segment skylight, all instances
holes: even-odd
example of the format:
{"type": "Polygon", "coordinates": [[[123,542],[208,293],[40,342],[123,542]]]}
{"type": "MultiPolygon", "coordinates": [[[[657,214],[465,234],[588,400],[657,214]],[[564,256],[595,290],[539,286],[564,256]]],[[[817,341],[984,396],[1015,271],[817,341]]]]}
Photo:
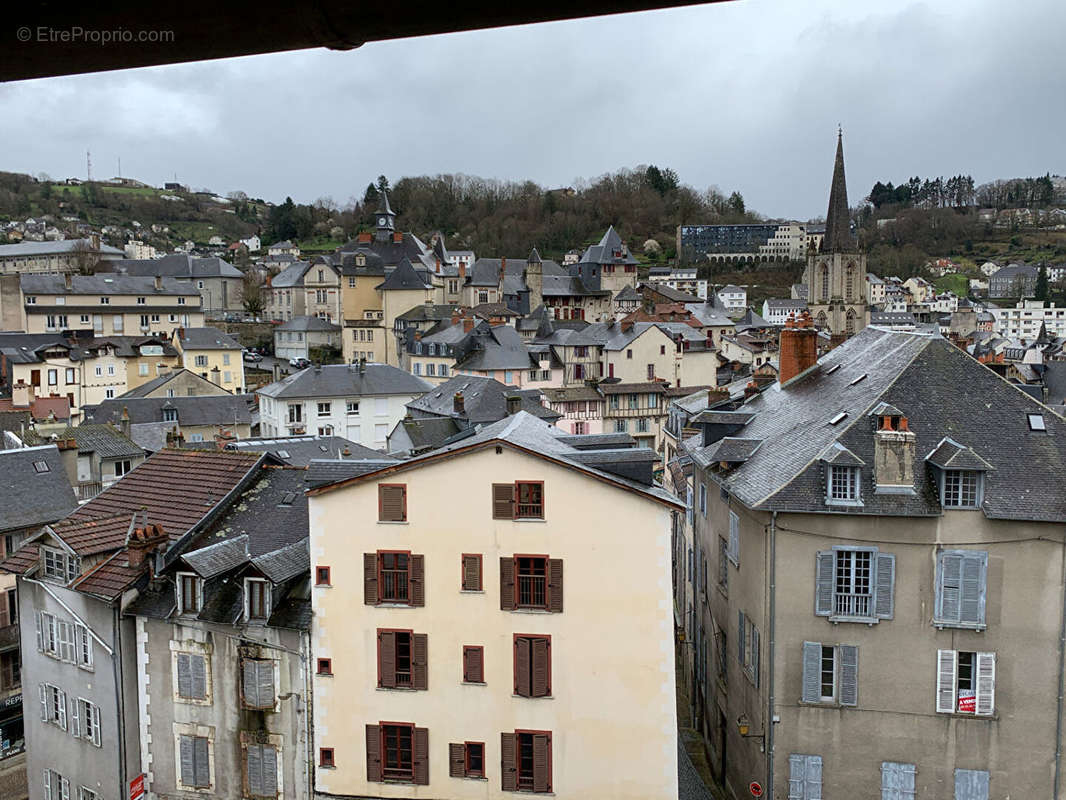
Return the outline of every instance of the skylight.
{"type": "Polygon", "coordinates": [[[847,417],[848,412],[842,411],[830,419],[829,424],[833,425],[837,424],[847,417]]]}
{"type": "Polygon", "coordinates": [[[867,378],[867,374],[865,373],[852,380],[849,385],[855,385],[859,383],[867,378]]]}
{"type": "Polygon", "coordinates": [[[278,452],[278,456],[284,459],[288,459],[290,456],[287,450],[279,450],[278,452]]]}
{"type": "Polygon", "coordinates": [[[1028,422],[1030,430],[1035,431],[1047,431],[1045,420],[1042,414],[1028,414],[1028,422]]]}
{"type": "Polygon", "coordinates": [[[46,461],[35,461],[33,465],[36,472],[39,473],[46,473],[50,471],[50,467],[46,461]]]}
{"type": "Polygon", "coordinates": [[[286,492],[282,500],[279,505],[287,506],[291,506],[294,501],[296,496],[296,492],[286,492]]]}

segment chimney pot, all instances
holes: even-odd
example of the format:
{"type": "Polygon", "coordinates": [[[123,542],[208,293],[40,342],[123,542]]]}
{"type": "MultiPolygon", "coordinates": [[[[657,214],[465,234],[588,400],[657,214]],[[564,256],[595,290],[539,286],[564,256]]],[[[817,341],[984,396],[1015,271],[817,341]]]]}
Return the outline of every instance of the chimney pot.
{"type": "Polygon", "coordinates": [[[458,276],[461,281],[465,280],[466,274],[466,266],[465,262],[460,262],[458,270],[458,276]]]}
{"type": "Polygon", "coordinates": [[[467,317],[463,319],[463,328],[465,333],[469,333],[473,329],[475,321],[472,317],[467,317]]]}
{"type": "Polygon", "coordinates": [[[457,391],[453,397],[453,407],[454,411],[461,414],[465,413],[465,400],[461,391],[457,391]]]}
{"type": "Polygon", "coordinates": [[[779,383],[784,384],[811,367],[817,362],[817,333],[814,328],[809,313],[804,312],[797,318],[791,314],[780,335],[779,348],[779,383]]]}

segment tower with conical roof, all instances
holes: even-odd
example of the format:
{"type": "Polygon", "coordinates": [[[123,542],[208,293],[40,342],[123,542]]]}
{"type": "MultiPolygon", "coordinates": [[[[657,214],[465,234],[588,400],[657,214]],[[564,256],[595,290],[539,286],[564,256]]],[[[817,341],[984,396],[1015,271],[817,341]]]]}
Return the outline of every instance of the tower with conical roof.
{"type": "MultiPolygon", "coordinates": [[[[529,311],[531,312],[543,303],[543,265],[541,257],[535,245],[528,257],[524,271],[524,279],[529,292],[529,311]]],[[[503,277],[501,274],[501,282],[503,277]]]]}
{"type": "Polygon", "coordinates": [[[809,252],[806,272],[809,310],[818,327],[829,332],[836,342],[854,335],[867,325],[869,311],[866,295],[866,257],[860,250],[851,230],[845,175],[842,139],[842,131],[838,130],[838,139],[824,235],[820,248],[809,252]]]}

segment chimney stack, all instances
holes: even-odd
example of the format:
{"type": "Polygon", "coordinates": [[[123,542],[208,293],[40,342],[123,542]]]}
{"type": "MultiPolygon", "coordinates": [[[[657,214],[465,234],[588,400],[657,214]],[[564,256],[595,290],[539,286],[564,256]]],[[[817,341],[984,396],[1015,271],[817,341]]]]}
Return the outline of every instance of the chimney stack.
{"type": "Polygon", "coordinates": [[[128,410],[128,407],[124,406],[122,411],[120,428],[123,435],[128,438],[130,437],[130,418],[128,410]]]}
{"type": "Polygon", "coordinates": [[[64,284],[66,289],[72,289],[72,275],[69,273],[64,273],[64,284]]]}
{"type": "Polygon", "coordinates": [[[745,402],[754,397],[759,396],[759,386],[755,381],[751,381],[745,386],[744,393],[744,398],[745,402]]]}
{"type": "Polygon", "coordinates": [[[469,333],[474,328],[475,320],[471,317],[465,317],[463,320],[463,325],[464,333],[469,333]]]}
{"type": "Polygon", "coordinates": [[[780,335],[779,350],[779,382],[784,385],[817,363],[817,334],[809,313],[805,311],[798,318],[790,315],[780,335]]]}
{"type": "Polygon", "coordinates": [[[19,379],[12,389],[12,403],[15,408],[28,408],[31,404],[31,391],[30,386],[26,384],[23,380],[19,379]]]}
{"type": "Polygon", "coordinates": [[[458,268],[458,276],[461,281],[465,281],[466,273],[466,266],[465,261],[461,261],[458,268]]]}
{"type": "Polygon", "coordinates": [[[162,526],[155,524],[145,524],[144,526],[135,528],[131,533],[127,542],[127,555],[129,566],[135,569],[141,566],[149,554],[159,546],[165,543],[167,538],[162,526]]]}
{"type": "Polygon", "coordinates": [[[157,290],[161,290],[163,287],[163,279],[161,275],[155,275],[154,278],[154,288],[157,290]]]}
{"type": "Polygon", "coordinates": [[[916,435],[909,430],[907,418],[899,413],[897,409],[887,408],[878,417],[878,428],[875,432],[874,472],[875,490],[880,493],[914,493],[914,467],[916,447],[916,435]]]}
{"type": "Polygon", "coordinates": [[[465,414],[465,400],[461,391],[457,391],[453,397],[453,408],[456,413],[461,414],[465,414]]]}
{"type": "Polygon", "coordinates": [[[366,367],[366,361],[365,357],[361,357],[359,361],[359,375],[361,376],[365,375],[366,367]]]}
{"type": "Polygon", "coordinates": [[[522,399],[520,395],[511,395],[506,398],[507,412],[508,415],[513,415],[517,413],[521,410],[522,399]]]}

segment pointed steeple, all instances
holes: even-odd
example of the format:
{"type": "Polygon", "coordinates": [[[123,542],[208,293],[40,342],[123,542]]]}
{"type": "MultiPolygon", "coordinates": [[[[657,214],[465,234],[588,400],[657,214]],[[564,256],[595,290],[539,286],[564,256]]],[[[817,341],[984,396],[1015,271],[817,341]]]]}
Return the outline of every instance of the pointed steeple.
{"type": "Polygon", "coordinates": [[[375,240],[383,242],[389,240],[392,236],[395,229],[395,212],[392,210],[388,199],[387,192],[381,190],[380,195],[380,205],[376,215],[377,227],[376,225],[375,240]]]}
{"type": "Polygon", "coordinates": [[[382,190],[380,194],[381,203],[379,209],[379,213],[383,213],[394,217],[395,215],[391,208],[386,191],[382,190]]]}
{"type": "Polygon", "coordinates": [[[838,139],[834,169],[830,193],[825,232],[821,247],[823,252],[854,252],[857,246],[850,232],[850,217],[847,197],[842,142],[842,132],[838,127],[838,139]]]}
{"type": "Polygon", "coordinates": [[[527,264],[542,263],[542,260],[538,251],[535,245],[527,259],[527,264]]]}

